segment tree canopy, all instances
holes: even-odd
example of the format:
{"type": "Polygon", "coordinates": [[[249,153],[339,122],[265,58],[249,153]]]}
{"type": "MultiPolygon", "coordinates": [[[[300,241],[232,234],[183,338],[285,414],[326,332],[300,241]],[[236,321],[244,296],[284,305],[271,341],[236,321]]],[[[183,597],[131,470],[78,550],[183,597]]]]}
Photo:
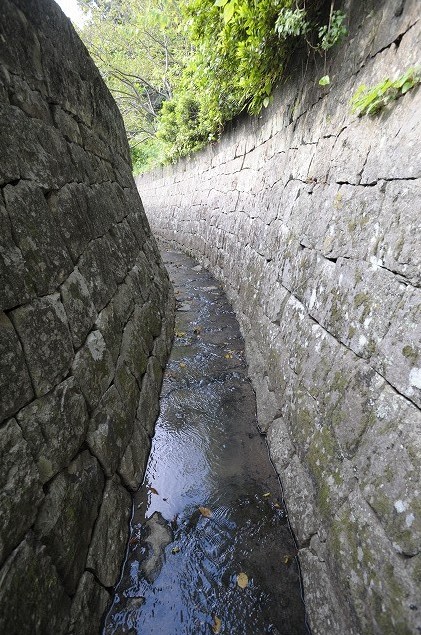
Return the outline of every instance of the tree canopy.
{"type": "Polygon", "coordinates": [[[326,2],[315,0],[306,4],[304,0],[144,0],[78,0],[90,18],[80,33],[116,100],[123,115],[135,165],[139,168],[146,168],[159,162],[168,162],[190,153],[217,139],[225,123],[243,110],[256,114],[270,103],[273,87],[282,77],[291,50],[300,43],[323,53],[345,35],[344,14],[329,3],[326,14],[326,2]]]}

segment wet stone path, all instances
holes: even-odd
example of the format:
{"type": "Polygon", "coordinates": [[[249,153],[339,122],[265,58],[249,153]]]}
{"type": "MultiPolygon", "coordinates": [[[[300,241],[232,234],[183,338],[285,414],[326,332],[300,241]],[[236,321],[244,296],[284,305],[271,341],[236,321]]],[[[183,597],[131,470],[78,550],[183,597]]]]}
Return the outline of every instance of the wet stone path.
{"type": "Polygon", "coordinates": [[[165,374],[161,397],[161,408],[144,482],[136,495],[127,557],[103,631],[104,635],[196,635],[218,633],[228,635],[307,634],[295,555],[296,548],[288,527],[277,476],[269,459],[265,440],[257,431],[255,396],[248,378],[244,355],[244,345],[234,313],[216,280],[187,256],[173,251],[164,251],[163,257],[174,285],[177,301],[176,332],[173,350],[165,374]]]}

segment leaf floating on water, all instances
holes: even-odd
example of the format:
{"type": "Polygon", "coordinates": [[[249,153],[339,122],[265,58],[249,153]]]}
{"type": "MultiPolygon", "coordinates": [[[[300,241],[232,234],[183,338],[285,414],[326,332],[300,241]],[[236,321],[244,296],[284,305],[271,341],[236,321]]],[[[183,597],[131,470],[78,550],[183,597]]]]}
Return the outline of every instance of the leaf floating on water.
{"type": "Polygon", "coordinates": [[[159,495],[158,491],[153,487],[149,487],[149,490],[152,494],[159,495]]]}
{"type": "Polygon", "coordinates": [[[213,633],[217,634],[216,635],[220,633],[221,628],[222,624],[221,620],[218,616],[214,614],[213,617],[214,623],[213,621],[212,629],[213,633]]]}
{"type": "Polygon", "coordinates": [[[212,515],[212,510],[206,507],[199,506],[199,510],[203,517],[210,518],[212,515]]]}
{"type": "Polygon", "coordinates": [[[267,497],[271,496],[271,492],[267,492],[263,494],[263,497],[267,497]]]}
{"type": "Polygon", "coordinates": [[[245,589],[248,585],[248,576],[243,572],[242,572],[238,574],[237,579],[237,584],[240,588],[245,589]]]}
{"type": "Polygon", "coordinates": [[[183,362],[182,362],[179,364],[180,368],[186,368],[186,364],[183,362]]]}
{"type": "Polygon", "coordinates": [[[234,356],[230,353],[226,353],[228,354],[225,354],[225,358],[228,359],[232,359],[233,357],[234,356]]]}
{"type": "Polygon", "coordinates": [[[174,546],[171,551],[173,553],[171,554],[176,554],[180,552],[180,547],[178,546],[174,546]]]}

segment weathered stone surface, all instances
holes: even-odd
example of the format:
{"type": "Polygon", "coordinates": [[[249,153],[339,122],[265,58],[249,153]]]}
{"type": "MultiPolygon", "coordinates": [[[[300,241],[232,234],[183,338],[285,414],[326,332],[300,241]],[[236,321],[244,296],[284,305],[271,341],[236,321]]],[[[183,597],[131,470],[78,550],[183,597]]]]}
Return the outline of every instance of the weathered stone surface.
{"type": "Polygon", "coordinates": [[[116,294],[108,304],[101,312],[97,318],[96,325],[101,332],[112,356],[113,362],[116,363],[119,355],[122,337],[122,331],[134,309],[136,299],[129,284],[123,284],[118,287],[116,294]]]}
{"type": "Polygon", "coordinates": [[[87,441],[92,452],[99,460],[107,476],[112,476],[120,463],[122,456],[133,433],[133,420],[130,419],[130,415],[122,401],[116,388],[113,384],[104,395],[92,416],[89,426],[87,437],[87,441]]]}
{"type": "Polygon", "coordinates": [[[95,408],[110,384],[114,375],[114,366],[112,360],[111,355],[106,346],[105,341],[100,331],[96,330],[90,333],[85,344],[78,352],[75,357],[72,367],[72,371],[91,410],[95,408]]]}
{"type": "Polygon", "coordinates": [[[0,380],[1,390],[0,413],[0,421],[15,413],[21,407],[30,401],[33,397],[33,391],[31,381],[20,342],[11,322],[4,312],[0,312],[0,380]]]}
{"type": "Polygon", "coordinates": [[[72,603],[69,626],[68,631],[68,635],[91,635],[97,632],[103,614],[110,599],[109,593],[101,586],[98,583],[90,572],[85,572],[82,576],[75,596],[72,603]]]}
{"type": "Polygon", "coordinates": [[[111,587],[115,585],[118,579],[127,543],[131,510],[131,496],[121,485],[118,478],[114,477],[106,483],[100,512],[97,520],[88,555],[87,566],[104,586],[111,587]]]}
{"type": "Polygon", "coordinates": [[[51,633],[62,635],[66,633],[71,601],[64,590],[55,568],[45,548],[37,543],[32,536],[28,536],[12,554],[0,571],[0,604],[2,608],[0,612],[0,628],[2,633],[13,635],[31,635],[35,633],[51,633]]]}
{"type": "Polygon", "coordinates": [[[26,442],[19,427],[14,419],[10,419],[0,430],[0,565],[18,543],[34,521],[37,513],[37,507],[43,499],[43,494],[39,474],[26,442]]]}
{"type": "Polygon", "coordinates": [[[84,252],[79,262],[78,266],[87,283],[95,307],[99,312],[107,304],[116,291],[116,284],[110,256],[110,249],[105,237],[92,241],[84,252]]]}
{"type": "Polygon", "coordinates": [[[59,234],[59,230],[54,221],[42,190],[37,186],[21,180],[16,186],[8,185],[3,189],[6,206],[9,216],[13,235],[17,245],[21,252],[28,272],[30,272],[30,279],[39,296],[54,292],[59,284],[65,279],[73,267],[69,254],[59,234]]]}
{"type": "Polygon", "coordinates": [[[157,417],[159,413],[159,405],[158,398],[162,381],[162,369],[156,358],[151,357],[148,363],[145,375],[143,379],[137,414],[137,419],[149,434],[152,434],[157,417]]]}
{"type": "Polygon", "coordinates": [[[41,542],[46,545],[47,550],[55,565],[67,593],[74,594],[83,571],[94,525],[98,514],[102,498],[104,483],[104,477],[97,460],[85,451],[72,462],[67,469],[58,474],[51,484],[39,513],[35,526],[35,532],[41,542]]]}
{"type": "Polygon", "coordinates": [[[85,341],[87,335],[91,329],[97,315],[85,280],[79,271],[75,269],[63,284],[61,288],[62,301],[66,312],[74,345],[76,349],[80,348],[85,341]]]}
{"type": "Polygon", "coordinates": [[[84,441],[88,424],[88,414],[84,398],[76,385],[75,379],[71,377],[63,382],[51,392],[34,401],[19,412],[17,418],[25,439],[36,463],[42,483],[46,482],[68,465],[84,441]]]}
{"type": "Polygon", "coordinates": [[[14,243],[12,235],[10,219],[5,208],[0,205],[0,276],[1,282],[0,305],[0,309],[9,309],[27,301],[36,295],[32,280],[26,267],[26,264],[21,251],[18,246],[14,243]]]}
{"type": "MultiPolygon", "coordinates": [[[[272,455],[281,476],[291,523],[303,552],[302,567],[313,633],[414,633],[419,626],[419,603],[412,600],[419,587],[420,557],[419,510],[416,498],[421,490],[419,433],[421,370],[419,269],[421,250],[419,227],[420,188],[419,117],[420,90],[414,89],[391,104],[377,117],[358,117],[350,112],[349,100],[359,85],[373,86],[387,76],[396,78],[415,62],[421,36],[416,2],[367,2],[353,0],[347,4],[350,33],[328,61],[328,76],[336,78],[323,96],[316,84],[321,71],[315,65],[303,81],[296,78],[283,85],[258,122],[238,120],[217,144],[194,157],[138,177],[137,183],[154,232],[193,254],[220,279],[235,308],[244,335],[251,377],[256,391],[259,424],[267,431],[272,455]]],[[[141,405],[150,412],[142,389],[141,405]]]]}
{"type": "Polygon", "coordinates": [[[142,481],[148,458],[151,446],[151,440],[149,435],[146,431],[141,422],[136,419],[134,423],[134,431],[131,439],[122,458],[118,471],[124,483],[130,490],[135,491],[138,489],[142,481]]]}
{"type": "Polygon", "coordinates": [[[61,188],[56,196],[50,197],[50,207],[68,250],[75,263],[87,246],[94,234],[94,229],[93,224],[88,212],[87,202],[87,198],[89,190],[85,185],[78,183],[70,183],[61,188]]]}
{"type": "Polygon", "coordinates": [[[68,372],[74,353],[66,315],[58,293],[33,300],[30,304],[15,309],[11,314],[14,325],[22,344],[31,377],[37,396],[41,396],[53,388],[68,372]]]}

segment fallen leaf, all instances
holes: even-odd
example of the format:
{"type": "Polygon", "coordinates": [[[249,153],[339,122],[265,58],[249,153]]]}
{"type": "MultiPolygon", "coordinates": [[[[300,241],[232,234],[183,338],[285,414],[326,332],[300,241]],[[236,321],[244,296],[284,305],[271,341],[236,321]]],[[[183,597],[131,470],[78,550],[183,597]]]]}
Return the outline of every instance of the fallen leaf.
{"type": "Polygon", "coordinates": [[[227,359],[231,359],[233,358],[232,354],[228,353],[226,355],[225,353],[225,358],[227,359]]]}
{"type": "Polygon", "coordinates": [[[271,494],[271,492],[266,492],[268,493],[264,493],[263,496],[264,497],[269,497],[271,494]]]}
{"type": "Polygon", "coordinates": [[[175,331],[175,336],[179,338],[181,338],[185,336],[186,334],[185,332],[179,331],[175,331]]]}
{"type": "Polygon", "coordinates": [[[218,634],[219,634],[221,629],[222,623],[220,618],[215,615],[213,615],[213,618],[214,622],[212,626],[212,629],[213,633],[218,634]]]}
{"type": "Polygon", "coordinates": [[[180,368],[186,368],[186,364],[182,362],[179,364],[180,368]]]}
{"type": "Polygon", "coordinates": [[[237,579],[237,584],[240,588],[245,589],[248,585],[248,576],[243,572],[242,572],[238,574],[237,579]]]}
{"type": "Polygon", "coordinates": [[[288,567],[290,566],[293,561],[294,557],[294,555],[293,554],[289,554],[284,556],[284,564],[288,567]]]}
{"type": "Polygon", "coordinates": [[[131,545],[136,544],[140,541],[140,538],[137,536],[133,536],[129,541],[130,546],[131,545]]]}
{"type": "Polygon", "coordinates": [[[212,515],[212,510],[206,507],[199,506],[199,510],[203,517],[210,518],[212,515]]]}
{"type": "Polygon", "coordinates": [[[273,505],[275,508],[280,509],[281,507],[281,506],[278,502],[274,502],[273,505]]]}
{"type": "Polygon", "coordinates": [[[173,547],[171,551],[173,553],[171,554],[176,554],[180,552],[180,547],[178,546],[174,546],[176,547],[173,547]]]}
{"type": "Polygon", "coordinates": [[[159,495],[157,490],[153,487],[149,487],[149,491],[154,494],[157,495],[159,495]]]}

